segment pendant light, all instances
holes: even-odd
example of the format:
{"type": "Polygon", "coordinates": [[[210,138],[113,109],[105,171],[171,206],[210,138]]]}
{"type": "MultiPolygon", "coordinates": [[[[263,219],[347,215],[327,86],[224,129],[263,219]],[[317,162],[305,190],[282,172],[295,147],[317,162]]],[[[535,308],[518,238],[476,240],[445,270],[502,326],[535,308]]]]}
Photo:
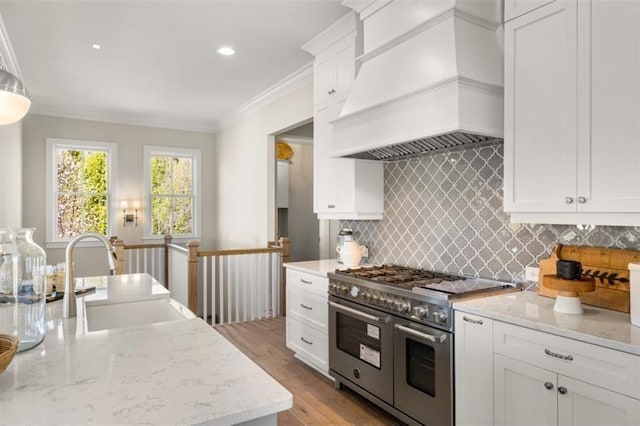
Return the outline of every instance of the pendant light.
{"type": "Polygon", "coordinates": [[[31,100],[26,89],[20,80],[15,76],[4,69],[0,69],[0,125],[5,125],[14,123],[22,119],[27,113],[31,104],[31,100]]]}

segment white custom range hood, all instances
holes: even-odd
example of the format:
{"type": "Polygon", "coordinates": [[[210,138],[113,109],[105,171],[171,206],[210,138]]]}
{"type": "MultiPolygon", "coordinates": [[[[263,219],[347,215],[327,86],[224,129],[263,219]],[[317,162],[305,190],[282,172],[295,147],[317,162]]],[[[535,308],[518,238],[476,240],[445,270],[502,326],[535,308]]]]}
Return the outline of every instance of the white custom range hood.
{"type": "Polygon", "coordinates": [[[361,66],[339,117],[332,122],[334,130],[331,149],[332,156],[379,160],[395,160],[431,152],[501,142],[503,135],[503,52],[501,46],[502,30],[499,24],[501,12],[499,0],[447,0],[399,1],[379,0],[366,2],[354,0],[342,2],[361,14],[364,52],[359,58],[361,66]]]}

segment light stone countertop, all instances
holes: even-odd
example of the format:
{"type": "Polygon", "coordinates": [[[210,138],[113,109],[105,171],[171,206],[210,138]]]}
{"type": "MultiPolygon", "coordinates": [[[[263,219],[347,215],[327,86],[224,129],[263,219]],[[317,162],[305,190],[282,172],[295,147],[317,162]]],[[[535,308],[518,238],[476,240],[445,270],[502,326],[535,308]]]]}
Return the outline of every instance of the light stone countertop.
{"type": "Polygon", "coordinates": [[[329,259],[327,260],[306,261],[296,262],[290,262],[282,264],[284,267],[319,276],[327,278],[327,272],[332,272],[339,268],[346,268],[342,265],[337,263],[337,259],[329,259]]]}
{"type": "Polygon", "coordinates": [[[574,315],[558,313],[553,310],[555,299],[541,296],[532,291],[520,292],[463,301],[454,304],[453,308],[458,311],[474,314],[500,321],[573,339],[633,354],[640,355],[640,327],[636,327],[631,324],[629,314],[614,311],[606,309],[583,305],[584,313],[580,315],[574,315]]]}
{"type": "MultiPolygon", "coordinates": [[[[62,319],[62,301],[50,303],[46,306],[47,330],[45,340],[33,349],[17,354],[8,368],[0,377],[0,419],[3,424],[84,424],[88,423],[109,424],[235,424],[275,414],[292,407],[292,395],[270,376],[201,319],[188,319],[127,328],[88,332],[84,315],[84,296],[78,296],[78,318],[62,319]]],[[[141,287],[135,290],[135,275],[106,278],[108,291],[91,295],[99,303],[129,300],[144,293],[146,278],[142,277],[137,281],[141,287]],[[134,282],[132,293],[128,293],[120,284],[131,287],[134,282]]],[[[153,285],[161,287],[156,281],[146,290],[152,299],[164,293],[153,285]]]]}

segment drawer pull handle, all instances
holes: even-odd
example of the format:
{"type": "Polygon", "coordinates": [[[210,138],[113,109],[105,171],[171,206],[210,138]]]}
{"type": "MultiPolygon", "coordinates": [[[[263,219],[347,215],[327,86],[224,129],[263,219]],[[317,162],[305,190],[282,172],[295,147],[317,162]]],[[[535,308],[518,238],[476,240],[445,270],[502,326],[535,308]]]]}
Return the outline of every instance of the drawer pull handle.
{"type": "Polygon", "coordinates": [[[548,349],[545,349],[544,351],[546,355],[565,360],[570,361],[571,361],[574,359],[572,355],[566,355],[557,353],[552,351],[548,349]]]}
{"type": "Polygon", "coordinates": [[[313,310],[313,308],[302,303],[301,302],[300,306],[305,309],[309,310],[313,310]]]}
{"type": "Polygon", "coordinates": [[[307,340],[303,337],[301,337],[300,340],[306,344],[311,345],[313,345],[313,342],[307,340]]]}
{"type": "Polygon", "coordinates": [[[466,316],[463,316],[463,320],[466,322],[473,323],[471,324],[483,325],[483,321],[481,320],[477,320],[470,318],[466,316]]]}
{"type": "Polygon", "coordinates": [[[306,280],[301,278],[300,281],[303,283],[311,285],[312,283],[312,281],[306,280]]]}

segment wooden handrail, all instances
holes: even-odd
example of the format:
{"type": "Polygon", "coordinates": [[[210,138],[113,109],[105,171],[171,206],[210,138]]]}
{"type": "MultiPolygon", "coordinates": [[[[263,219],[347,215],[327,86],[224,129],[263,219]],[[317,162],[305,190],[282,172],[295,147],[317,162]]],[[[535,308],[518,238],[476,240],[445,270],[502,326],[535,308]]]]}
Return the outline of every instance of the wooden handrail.
{"type": "Polygon", "coordinates": [[[152,244],[124,244],[124,248],[127,249],[136,249],[155,248],[162,248],[166,246],[164,243],[154,243],[152,244]]]}
{"type": "Polygon", "coordinates": [[[215,250],[209,250],[197,251],[197,255],[200,257],[213,256],[238,255],[247,254],[272,253],[284,252],[284,249],[280,247],[270,247],[268,248],[259,248],[237,249],[215,250]]]}

